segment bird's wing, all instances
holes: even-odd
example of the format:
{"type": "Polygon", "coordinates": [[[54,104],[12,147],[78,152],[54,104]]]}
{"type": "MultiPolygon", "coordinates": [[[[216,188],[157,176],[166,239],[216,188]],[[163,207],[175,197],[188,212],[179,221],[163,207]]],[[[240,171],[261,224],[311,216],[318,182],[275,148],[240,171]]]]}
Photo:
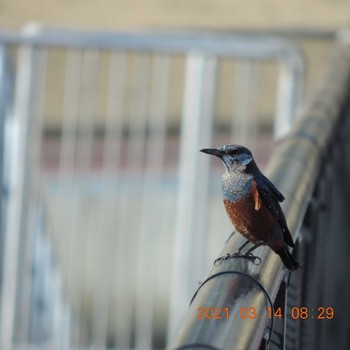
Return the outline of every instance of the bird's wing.
{"type": "Polygon", "coordinates": [[[283,202],[285,199],[285,198],[282,194],[274,185],[269,179],[262,174],[261,173],[258,179],[258,184],[263,187],[267,188],[271,191],[272,191],[274,195],[279,202],[283,202]]]}
{"type": "Polygon", "coordinates": [[[252,191],[254,202],[254,204],[255,210],[259,210],[261,206],[261,201],[258,189],[257,190],[257,185],[256,181],[253,181],[252,191]]]}
{"type": "Polygon", "coordinates": [[[263,178],[258,178],[253,181],[253,186],[256,186],[257,191],[260,199],[265,206],[271,213],[272,215],[279,224],[283,232],[285,242],[290,246],[295,247],[292,237],[288,228],[286,220],[283,212],[281,207],[279,203],[284,200],[283,196],[273,184],[265,177],[261,177],[263,178]]]}

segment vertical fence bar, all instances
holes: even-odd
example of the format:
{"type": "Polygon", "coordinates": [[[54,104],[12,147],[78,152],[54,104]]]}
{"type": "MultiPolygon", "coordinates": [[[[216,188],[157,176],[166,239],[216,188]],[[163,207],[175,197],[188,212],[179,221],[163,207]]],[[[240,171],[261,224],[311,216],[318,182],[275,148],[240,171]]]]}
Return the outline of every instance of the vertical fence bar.
{"type": "Polygon", "coordinates": [[[160,229],[159,224],[159,214],[162,208],[161,204],[162,198],[162,181],[164,157],[164,152],[166,128],[166,114],[168,94],[169,64],[169,57],[154,56],[153,61],[152,87],[150,99],[149,132],[147,143],[147,151],[146,166],[143,183],[140,236],[139,239],[138,254],[136,308],[136,348],[141,349],[148,348],[152,348],[152,341],[154,314],[154,292],[149,282],[150,275],[148,271],[156,271],[157,267],[155,263],[157,252],[156,245],[159,240],[160,229]],[[151,254],[146,253],[151,249],[151,254]],[[148,264],[144,263],[148,260],[148,264]]]}
{"type": "MultiPolygon", "coordinates": [[[[95,233],[92,229],[94,220],[94,215],[86,215],[87,208],[84,205],[84,193],[81,189],[88,189],[91,184],[91,180],[93,172],[92,155],[94,136],[94,131],[96,120],[97,83],[99,74],[100,54],[99,50],[92,50],[88,49],[83,52],[80,101],[78,120],[78,128],[75,137],[77,141],[76,156],[76,175],[73,182],[73,189],[76,194],[77,206],[77,215],[73,217],[73,225],[77,231],[77,240],[73,247],[74,255],[76,260],[78,276],[82,276],[81,283],[77,296],[80,304],[77,315],[79,336],[78,340],[79,344],[93,344],[95,333],[87,331],[90,323],[86,316],[91,313],[91,301],[88,296],[87,277],[92,275],[93,268],[97,262],[96,249],[95,233]],[[78,256],[76,253],[77,247],[83,248],[78,256]]],[[[96,287],[95,291],[100,290],[96,287]]]]}
{"type": "Polygon", "coordinates": [[[8,185],[9,195],[7,211],[7,220],[5,229],[4,246],[3,281],[2,283],[1,304],[0,335],[0,348],[7,349],[11,349],[14,332],[14,325],[16,308],[16,304],[18,269],[20,245],[20,240],[24,216],[24,193],[27,185],[28,163],[28,136],[30,132],[32,113],[32,100],[35,82],[35,72],[36,67],[35,56],[35,48],[26,46],[19,49],[17,67],[18,65],[17,82],[15,93],[15,107],[13,115],[7,121],[6,130],[5,153],[12,154],[9,165],[8,178],[8,185]]]}
{"type": "MultiPolygon", "coordinates": [[[[107,206],[105,215],[110,218],[116,216],[118,225],[112,230],[115,232],[114,237],[113,250],[115,253],[114,269],[112,273],[112,277],[111,294],[115,296],[115,303],[111,305],[112,315],[110,318],[115,325],[111,328],[114,334],[114,339],[116,346],[120,347],[129,345],[130,332],[125,333],[121,332],[127,320],[124,319],[123,314],[128,306],[124,304],[125,301],[123,297],[125,290],[124,272],[128,262],[124,259],[123,254],[125,250],[125,234],[120,229],[124,219],[123,215],[123,211],[126,205],[120,198],[121,194],[121,188],[122,166],[121,161],[124,137],[123,133],[125,121],[125,107],[127,58],[126,53],[120,53],[113,53],[110,59],[107,105],[107,111],[105,129],[106,134],[104,142],[103,167],[114,180],[116,184],[115,196],[112,205],[107,206]]],[[[129,329],[130,325],[128,323],[125,327],[129,329]]]]}
{"type": "MultiPolygon", "coordinates": [[[[98,248],[99,261],[96,264],[95,268],[96,280],[100,286],[101,291],[98,296],[94,298],[93,302],[92,317],[92,323],[94,331],[94,338],[93,343],[96,348],[103,348],[107,346],[107,339],[109,327],[109,321],[113,312],[119,314],[118,309],[114,310],[114,306],[112,300],[120,298],[117,290],[115,290],[117,282],[122,286],[123,271],[125,271],[126,265],[123,256],[123,251],[120,246],[120,240],[123,235],[110,224],[110,219],[120,214],[116,202],[118,199],[118,189],[113,192],[114,197],[112,201],[108,199],[105,204],[99,199],[99,206],[96,213],[97,227],[107,235],[105,244],[101,244],[98,248]],[[104,275],[109,272],[111,277],[106,281],[104,275]],[[110,259],[110,254],[114,254],[114,258],[110,259]],[[106,272],[106,263],[108,267],[106,272]]],[[[106,118],[104,122],[104,139],[103,143],[101,176],[109,182],[112,179],[117,185],[120,179],[120,161],[123,136],[123,116],[125,92],[125,83],[126,53],[111,53],[109,57],[109,65],[108,69],[106,118]]]]}
{"type": "Polygon", "coordinates": [[[105,129],[104,145],[103,150],[103,163],[102,167],[106,171],[106,175],[110,175],[113,170],[113,177],[116,181],[120,171],[120,165],[121,151],[123,136],[123,121],[125,106],[126,55],[127,54],[120,52],[122,53],[111,53],[109,64],[109,71],[107,99],[107,109],[104,129],[105,129]]]}
{"type": "Polygon", "coordinates": [[[62,180],[71,172],[75,162],[76,146],[76,141],[75,137],[77,130],[80,93],[81,67],[82,54],[77,50],[69,50],[66,55],[65,75],[64,90],[63,109],[60,151],[59,160],[59,178],[62,180]]]}
{"type": "MultiPolygon", "coordinates": [[[[7,165],[9,160],[9,156],[5,154],[4,150],[5,144],[5,122],[12,106],[13,79],[11,68],[12,68],[9,64],[7,49],[6,45],[0,45],[0,185],[1,183],[0,197],[0,266],[3,266],[5,230],[5,221],[6,219],[5,212],[7,196],[6,179],[7,165]]],[[[2,276],[3,272],[0,267],[0,292],[2,289],[2,276]]]]}
{"type": "Polygon", "coordinates": [[[79,112],[78,131],[76,136],[77,140],[77,163],[78,171],[86,176],[87,174],[91,174],[92,166],[92,153],[94,137],[94,129],[96,122],[96,106],[99,71],[100,53],[98,50],[85,50],[83,57],[81,91],[80,108],[79,112]]]}
{"type": "Polygon", "coordinates": [[[298,115],[300,111],[303,99],[302,97],[303,91],[303,64],[297,55],[291,55],[289,56],[284,56],[283,59],[278,60],[278,69],[277,90],[274,125],[274,135],[275,139],[279,139],[286,135],[291,128],[293,121],[298,115]]]}
{"type": "MultiPolygon", "coordinates": [[[[31,205],[27,204],[26,217],[23,218],[24,222],[23,235],[24,233],[22,253],[23,265],[21,269],[23,273],[20,283],[19,307],[21,311],[21,316],[18,322],[21,326],[18,338],[24,341],[28,341],[33,337],[34,339],[37,335],[31,334],[30,328],[33,321],[31,318],[31,312],[35,313],[33,303],[38,294],[35,297],[32,285],[33,272],[39,274],[40,272],[34,268],[34,264],[35,256],[33,250],[36,244],[38,235],[43,234],[38,229],[38,221],[43,219],[42,210],[42,201],[43,199],[40,185],[42,181],[41,174],[41,157],[42,136],[44,112],[45,88],[46,80],[47,58],[48,52],[44,49],[37,49],[35,53],[35,59],[38,69],[35,83],[32,88],[32,116],[31,125],[28,131],[28,147],[27,151],[29,165],[32,169],[27,175],[26,196],[28,201],[31,205]]],[[[38,329],[40,323],[37,319],[38,329]]]]}
{"type": "MultiPolygon", "coordinates": [[[[67,184],[67,179],[71,178],[73,182],[76,175],[76,156],[77,144],[76,135],[78,128],[78,119],[80,94],[82,53],[77,50],[69,50],[66,54],[63,105],[63,109],[61,139],[59,152],[58,181],[62,184],[67,184]]],[[[76,272],[74,255],[76,255],[75,244],[78,233],[74,224],[74,217],[77,213],[78,205],[76,192],[73,187],[72,195],[71,208],[66,217],[67,225],[67,229],[63,232],[68,249],[64,249],[63,258],[61,262],[64,266],[67,273],[66,277],[68,293],[71,297],[74,308],[74,315],[79,314],[79,302],[76,298],[72,287],[72,281],[75,281],[76,272]]],[[[78,328],[79,324],[75,317],[72,318],[72,331],[71,333],[72,339],[69,340],[70,345],[76,345],[79,335],[78,328]]],[[[56,207],[59,212],[63,212],[65,208],[65,203],[57,196],[56,207]]],[[[60,227],[58,221],[60,216],[56,216],[54,226],[57,235],[62,233],[58,231],[60,227]]]]}
{"type": "Polygon", "coordinates": [[[203,272],[203,255],[205,238],[206,215],[207,205],[209,165],[208,161],[198,156],[199,149],[211,144],[212,128],[216,81],[216,58],[204,56],[199,53],[192,53],[187,56],[186,66],[184,106],[181,127],[179,177],[179,185],[176,220],[171,291],[170,320],[170,333],[174,330],[185,308],[185,304],[203,272]]]}
{"type": "Polygon", "coordinates": [[[256,141],[258,128],[258,109],[257,105],[259,89],[259,68],[257,63],[248,61],[237,61],[235,68],[234,90],[233,105],[233,115],[231,123],[231,143],[246,145],[246,146],[254,150],[256,141]]]}
{"type": "MultiPolygon", "coordinates": [[[[120,211],[121,220],[118,232],[123,236],[121,240],[124,245],[122,248],[122,256],[127,260],[128,268],[137,271],[138,262],[139,257],[132,259],[128,259],[126,252],[129,247],[137,247],[137,252],[139,249],[139,241],[142,222],[140,220],[141,216],[142,204],[140,190],[143,184],[144,162],[146,138],[146,130],[148,113],[150,68],[150,56],[138,53],[133,58],[133,66],[134,70],[131,75],[132,85],[132,92],[129,103],[129,109],[128,132],[126,154],[126,166],[125,173],[130,179],[130,183],[124,184],[128,191],[128,196],[123,195],[124,202],[120,211]]],[[[129,295],[129,291],[137,284],[137,273],[124,275],[120,290],[124,296],[124,300],[120,301],[119,308],[118,324],[118,346],[126,348],[131,347],[133,328],[134,324],[133,320],[136,310],[132,307],[134,299],[129,295]]]]}
{"type": "Polygon", "coordinates": [[[249,118],[251,105],[250,104],[250,94],[252,75],[252,62],[238,61],[235,66],[234,87],[234,109],[232,122],[231,135],[231,139],[232,143],[246,145],[249,131],[249,118]]]}

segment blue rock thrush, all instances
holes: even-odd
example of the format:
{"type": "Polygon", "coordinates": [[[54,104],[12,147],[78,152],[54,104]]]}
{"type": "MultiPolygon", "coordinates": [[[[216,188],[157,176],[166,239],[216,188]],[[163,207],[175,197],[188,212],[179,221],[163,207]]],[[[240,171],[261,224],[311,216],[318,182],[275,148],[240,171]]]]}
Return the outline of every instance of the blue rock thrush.
{"type": "Polygon", "coordinates": [[[247,240],[233,256],[254,257],[251,253],[253,250],[262,245],[268,245],[275,253],[279,255],[282,261],[289,271],[295,271],[299,266],[289,251],[288,246],[295,247],[292,237],[288,228],[284,214],[279,203],[285,199],[278,189],[273,185],[271,181],[262,174],[254,160],[252,154],[247,148],[237,145],[225,145],[216,149],[202,149],[201,152],[216,156],[220,158],[226,166],[226,170],[222,178],[222,187],[224,203],[228,216],[238,232],[244,236],[247,240]],[[242,249],[250,242],[255,245],[242,255],[241,253],[242,249]]]}

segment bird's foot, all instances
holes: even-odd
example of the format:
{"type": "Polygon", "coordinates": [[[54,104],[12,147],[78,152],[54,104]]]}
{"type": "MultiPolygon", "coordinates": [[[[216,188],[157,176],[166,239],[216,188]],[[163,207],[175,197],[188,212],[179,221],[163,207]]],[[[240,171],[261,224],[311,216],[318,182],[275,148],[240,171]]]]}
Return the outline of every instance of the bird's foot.
{"type": "Polygon", "coordinates": [[[237,258],[242,258],[247,259],[253,262],[254,264],[259,265],[261,264],[261,258],[249,252],[242,253],[238,252],[230,254],[228,252],[226,256],[222,256],[218,258],[214,261],[214,265],[216,266],[229,260],[231,260],[237,258]]]}
{"type": "Polygon", "coordinates": [[[255,255],[250,252],[240,253],[241,252],[237,252],[232,254],[232,258],[244,258],[252,261],[254,264],[259,265],[261,264],[261,258],[255,255]]]}
{"type": "Polygon", "coordinates": [[[215,266],[225,262],[228,260],[231,260],[232,259],[232,255],[228,253],[227,254],[226,256],[222,256],[218,258],[214,261],[214,264],[215,266]]]}

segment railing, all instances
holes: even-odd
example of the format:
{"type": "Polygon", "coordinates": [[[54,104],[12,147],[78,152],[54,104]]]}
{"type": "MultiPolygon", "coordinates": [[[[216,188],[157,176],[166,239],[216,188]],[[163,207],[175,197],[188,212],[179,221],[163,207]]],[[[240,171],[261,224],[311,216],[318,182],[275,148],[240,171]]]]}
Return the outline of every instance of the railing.
{"type": "MultiPolygon", "coordinates": [[[[302,102],[304,62],[299,48],[290,41],[262,35],[237,35],[130,33],[90,33],[30,27],[21,34],[0,33],[1,52],[12,61],[14,72],[14,97],[5,121],[5,155],[12,155],[6,159],[4,185],[6,222],[2,235],[1,278],[0,348],[7,349],[40,344],[49,348],[70,348],[87,346],[93,348],[145,349],[164,347],[167,331],[177,323],[189,297],[209,262],[205,245],[212,231],[206,223],[209,204],[207,186],[209,173],[208,160],[198,157],[198,149],[212,143],[214,114],[220,90],[225,92],[225,140],[234,139],[238,142],[254,139],[261,111],[256,109],[265,93],[270,93],[271,107],[268,112],[277,139],[288,131],[302,102]]],[[[0,80],[0,95],[3,90],[3,80],[0,80]]],[[[220,198],[213,210],[222,204],[220,198]]]]}
{"type": "MultiPolygon", "coordinates": [[[[272,349],[344,349],[349,347],[346,313],[343,308],[348,307],[349,279],[342,270],[350,264],[348,249],[350,245],[348,205],[350,166],[350,93],[349,89],[350,63],[349,41],[344,45],[348,34],[344,33],[342,42],[338,43],[325,84],[304,112],[289,134],[279,143],[270,159],[266,173],[286,197],[283,207],[292,236],[297,242],[296,254],[303,268],[289,275],[283,267],[278,256],[265,246],[258,249],[253,253],[261,257],[262,263],[257,265],[250,261],[239,259],[229,259],[213,266],[205,280],[199,287],[180,326],[168,347],[170,349],[233,349],[237,350],[272,349]],[[284,315],[281,319],[278,313],[273,314],[276,310],[284,315]]],[[[236,234],[229,238],[219,256],[224,256],[237,250],[245,240],[236,234]]]]}

